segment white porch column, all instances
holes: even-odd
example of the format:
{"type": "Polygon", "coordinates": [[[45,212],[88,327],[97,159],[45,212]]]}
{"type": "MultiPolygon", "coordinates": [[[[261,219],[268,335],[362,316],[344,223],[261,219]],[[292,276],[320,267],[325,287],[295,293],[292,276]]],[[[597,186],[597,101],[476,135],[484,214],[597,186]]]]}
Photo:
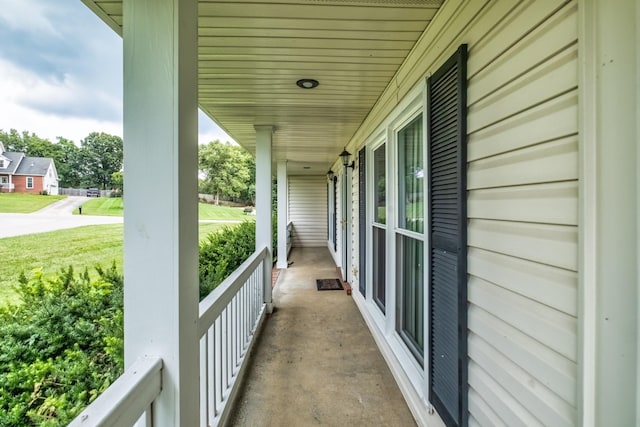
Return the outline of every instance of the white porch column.
{"type": "Polygon", "coordinates": [[[286,269],[288,265],[287,252],[287,234],[288,212],[288,197],[287,164],[286,160],[280,160],[277,165],[277,207],[278,217],[277,232],[278,238],[277,263],[277,267],[281,269],[286,269]]]}
{"type": "Polygon", "coordinates": [[[153,426],[194,426],[199,424],[198,343],[197,331],[198,309],[197,136],[197,0],[124,0],[124,159],[125,181],[124,201],[126,206],[124,225],[125,329],[125,362],[128,367],[139,357],[147,355],[161,357],[163,361],[162,391],[154,406],[153,426]]]}
{"type": "Polygon", "coordinates": [[[579,424],[587,426],[638,425],[639,363],[638,354],[639,264],[640,166],[639,156],[640,84],[637,77],[640,70],[640,14],[640,3],[635,0],[587,0],[580,5],[580,42],[581,74],[580,78],[581,122],[581,216],[580,220],[582,249],[580,262],[581,306],[581,403],[579,424]]]}
{"type": "MultiPolygon", "coordinates": [[[[267,246],[272,254],[272,210],[271,187],[272,180],[271,153],[273,126],[255,126],[256,136],[256,248],[259,249],[267,246]]],[[[265,269],[264,286],[264,302],[268,304],[269,312],[271,309],[272,298],[271,277],[271,264],[265,269]]]]}

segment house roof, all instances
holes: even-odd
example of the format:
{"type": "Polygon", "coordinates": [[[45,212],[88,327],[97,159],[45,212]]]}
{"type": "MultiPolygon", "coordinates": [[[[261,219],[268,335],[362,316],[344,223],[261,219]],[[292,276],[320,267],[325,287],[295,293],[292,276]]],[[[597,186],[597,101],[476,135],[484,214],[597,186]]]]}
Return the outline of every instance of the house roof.
{"type": "Polygon", "coordinates": [[[16,170],[20,164],[21,159],[25,158],[24,153],[14,152],[3,152],[1,155],[10,160],[8,168],[4,169],[0,169],[0,173],[15,174],[16,170]]]}
{"type": "Polygon", "coordinates": [[[45,176],[53,162],[53,159],[49,158],[41,157],[24,157],[20,163],[15,173],[17,175],[24,175],[45,176]]]}
{"type": "MultiPolygon", "coordinates": [[[[198,53],[199,107],[249,151],[255,152],[255,125],[273,125],[276,129],[272,143],[273,160],[287,160],[288,174],[324,174],[337,159],[339,154],[355,135],[363,137],[361,128],[370,114],[376,115],[402,98],[398,88],[405,84],[411,70],[403,70],[406,59],[444,2],[440,0],[293,0],[285,2],[273,0],[199,0],[198,53]],[[296,81],[305,78],[319,80],[319,87],[306,91],[296,86],[296,81]]],[[[122,35],[123,13],[122,0],[81,0],[117,33],[122,35]]]]}

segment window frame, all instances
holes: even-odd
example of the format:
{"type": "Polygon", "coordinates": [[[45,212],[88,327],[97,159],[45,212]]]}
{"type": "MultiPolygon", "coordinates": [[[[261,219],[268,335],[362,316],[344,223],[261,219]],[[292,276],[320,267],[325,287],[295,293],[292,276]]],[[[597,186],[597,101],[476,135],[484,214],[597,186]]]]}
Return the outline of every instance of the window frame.
{"type": "MultiPolygon", "coordinates": [[[[427,342],[426,329],[424,325],[427,312],[425,281],[425,248],[428,244],[424,228],[422,233],[407,229],[402,226],[400,216],[402,212],[399,201],[401,197],[401,187],[396,180],[394,199],[394,213],[393,236],[388,236],[387,239],[393,239],[395,248],[394,266],[395,274],[395,320],[394,329],[407,350],[422,370],[425,366],[425,346],[427,342]],[[405,330],[404,315],[407,309],[404,298],[406,286],[403,282],[404,267],[401,240],[406,238],[414,239],[422,244],[422,263],[421,268],[422,274],[420,278],[422,282],[422,299],[420,303],[422,307],[422,348],[420,348],[418,341],[405,330]]],[[[413,104],[399,117],[392,129],[394,155],[393,159],[395,179],[398,180],[400,171],[399,136],[402,131],[415,122],[421,126],[422,152],[421,163],[424,171],[425,165],[425,149],[426,145],[424,124],[425,114],[424,104],[419,96],[413,104]]],[[[426,185],[422,185],[422,201],[426,203],[426,185]]],[[[425,223],[425,210],[423,206],[422,216],[423,224],[425,223]]]]}
{"type": "Polygon", "coordinates": [[[387,201],[389,197],[389,193],[387,190],[389,186],[389,164],[388,153],[389,145],[385,134],[376,139],[374,143],[370,145],[370,180],[371,184],[369,193],[372,200],[370,212],[369,228],[371,232],[370,254],[371,264],[370,274],[372,287],[370,296],[372,300],[384,317],[387,312],[387,306],[388,284],[387,277],[388,251],[387,251],[389,207],[387,201]],[[383,149],[384,157],[384,173],[385,187],[384,222],[376,221],[377,213],[379,207],[376,202],[378,200],[377,196],[376,171],[376,152],[383,149]],[[384,265],[380,265],[378,255],[375,251],[376,247],[374,243],[379,242],[376,232],[382,232],[384,237],[382,240],[382,246],[376,246],[384,252],[384,265]],[[374,283],[374,279],[378,279],[383,280],[381,284],[374,283]],[[384,301],[379,297],[382,292],[384,295],[384,301]],[[372,262],[375,258],[376,262],[372,262]]]}
{"type": "Polygon", "coordinates": [[[28,176],[27,175],[25,185],[26,183],[26,189],[33,189],[34,187],[35,182],[34,181],[34,177],[32,176],[28,176]]]}

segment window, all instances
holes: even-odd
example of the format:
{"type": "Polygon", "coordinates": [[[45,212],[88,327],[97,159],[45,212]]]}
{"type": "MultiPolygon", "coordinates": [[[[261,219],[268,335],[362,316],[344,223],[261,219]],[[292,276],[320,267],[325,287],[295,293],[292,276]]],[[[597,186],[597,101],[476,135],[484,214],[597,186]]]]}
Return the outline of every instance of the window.
{"type": "Polygon", "coordinates": [[[32,189],[34,187],[33,178],[34,177],[26,177],[26,188],[28,189],[32,189]]]}
{"type": "Polygon", "coordinates": [[[7,184],[8,182],[8,177],[6,176],[1,176],[0,179],[0,184],[7,184]]]}
{"type": "Polygon", "coordinates": [[[384,143],[373,151],[373,215],[374,219],[372,227],[372,238],[373,261],[372,268],[373,298],[375,302],[384,314],[386,307],[386,214],[386,145],[384,143]]]}
{"type": "Polygon", "coordinates": [[[399,234],[397,244],[397,261],[399,281],[401,288],[400,300],[402,304],[399,315],[400,334],[418,361],[422,364],[423,360],[424,342],[424,270],[423,266],[424,254],[423,241],[399,234]]]}
{"type": "Polygon", "coordinates": [[[424,241],[424,183],[422,116],[421,113],[396,133],[397,138],[398,226],[396,233],[396,250],[397,298],[396,327],[399,334],[418,362],[422,365],[424,358],[424,241]]]}
{"type": "Polygon", "coordinates": [[[5,160],[4,159],[0,159],[0,168],[4,168],[6,167],[5,162],[5,160]]]}
{"type": "Polygon", "coordinates": [[[380,224],[386,224],[386,161],[385,144],[383,144],[374,151],[373,179],[374,185],[374,221],[380,224]]]}
{"type": "Polygon", "coordinates": [[[423,152],[422,127],[422,115],[420,115],[398,133],[398,176],[399,198],[398,202],[399,214],[399,227],[419,233],[423,233],[424,185],[423,152]]]}

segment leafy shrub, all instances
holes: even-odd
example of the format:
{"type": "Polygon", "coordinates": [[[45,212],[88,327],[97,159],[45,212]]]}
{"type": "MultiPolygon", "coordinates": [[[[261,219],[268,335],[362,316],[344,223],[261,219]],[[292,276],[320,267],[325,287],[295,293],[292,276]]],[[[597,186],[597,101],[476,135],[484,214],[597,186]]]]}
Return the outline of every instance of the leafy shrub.
{"type": "Polygon", "coordinates": [[[76,276],[71,267],[61,271],[55,279],[44,279],[40,272],[28,280],[23,274],[16,289],[23,304],[0,307],[0,426],[23,426],[28,425],[51,426],[65,425],[112,383],[123,372],[123,278],[114,265],[106,271],[98,267],[99,279],[91,280],[87,272],[76,276]]]}
{"type": "MultiPolygon", "coordinates": [[[[62,270],[55,278],[47,279],[39,272],[28,279],[22,274],[16,289],[21,301],[19,305],[0,306],[0,426],[58,426],[67,424],[123,373],[123,350],[123,278],[114,265],[108,269],[97,268],[99,278],[91,280],[87,272],[74,274],[72,267],[62,270]]],[[[255,250],[255,223],[248,221],[236,226],[229,226],[209,235],[200,248],[200,298],[204,297],[244,262],[255,250]]]]}
{"type": "MultiPolygon", "coordinates": [[[[199,257],[199,292],[201,300],[221,283],[247,259],[255,252],[255,221],[245,221],[238,225],[224,227],[208,235],[205,241],[200,244],[199,257]]],[[[272,219],[272,229],[274,254],[277,247],[277,219],[274,215],[272,219]]]]}
{"type": "Polygon", "coordinates": [[[199,257],[199,284],[200,300],[207,295],[243,263],[248,258],[255,252],[255,222],[246,221],[238,225],[223,227],[215,232],[209,234],[204,242],[200,244],[199,257]]]}

